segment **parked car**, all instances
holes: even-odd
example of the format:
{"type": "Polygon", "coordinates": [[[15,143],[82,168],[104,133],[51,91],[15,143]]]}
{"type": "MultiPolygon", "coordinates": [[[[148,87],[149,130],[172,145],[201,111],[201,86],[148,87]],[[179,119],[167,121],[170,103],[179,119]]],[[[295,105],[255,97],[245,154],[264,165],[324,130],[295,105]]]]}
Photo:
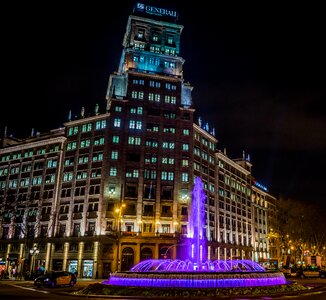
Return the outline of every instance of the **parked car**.
{"type": "Polygon", "coordinates": [[[326,269],[323,269],[319,271],[319,277],[322,278],[326,278],[326,269]]]}
{"type": "Polygon", "coordinates": [[[316,278],[320,277],[320,273],[319,270],[311,270],[307,269],[305,270],[298,270],[296,274],[297,274],[297,277],[304,278],[310,278],[314,277],[316,278]]]}
{"type": "Polygon", "coordinates": [[[64,271],[54,271],[47,274],[39,276],[34,281],[34,285],[38,287],[53,287],[67,285],[71,286],[71,287],[75,285],[77,281],[77,279],[76,275],[70,272],[64,271]]]}

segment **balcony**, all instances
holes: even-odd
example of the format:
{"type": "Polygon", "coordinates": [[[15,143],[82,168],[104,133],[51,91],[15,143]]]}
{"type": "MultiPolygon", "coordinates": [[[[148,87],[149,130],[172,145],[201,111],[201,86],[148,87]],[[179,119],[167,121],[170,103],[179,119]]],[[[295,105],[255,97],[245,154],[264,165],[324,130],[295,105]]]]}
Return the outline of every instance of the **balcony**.
{"type": "Polygon", "coordinates": [[[188,221],[188,215],[181,215],[180,217],[180,221],[188,221]]]}
{"type": "Polygon", "coordinates": [[[41,215],[41,221],[49,221],[50,219],[50,214],[45,214],[41,215]]]}
{"type": "Polygon", "coordinates": [[[97,218],[98,214],[97,216],[97,211],[91,211],[93,212],[88,212],[87,214],[87,218],[90,219],[92,219],[97,218]]]}
{"type": "Polygon", "coordinates": [[[134,210],[127,210],[123,212],[123,215],[126,216],[136,216],[136,211],[134,210]]]}
{"type": "Polygon", "coordinates": [[[80,211],[79,213],[75,213],[73,214],[73,218],[74,220],[78,219],[82,219],[82,214],[80,211]]]}
{"type": "Polygon", "coordinates": [[[176,235],[173,233],[161,233],[163,232],[159,233],[161,237],[173,237],[176,235]]]}
{"type": "Polygon", "coordinates": [[[150,212],[143,212],[143,216],[148,217],[153,217],[154,216],[154,212],[152,211],[150,212]]]}
{"type": "Polygon", "coordinates": [[[67,214],[63,214],[59,216],[59,220],[68,220],[68,215],[67,214]]]}
{"type": "Polygon", "coordinates": [[[170,211],[166,212],[161,212],[161,217],[170,217],[168,218],[172,217],[172,212],[170,211]]]}
{"type": "Polygon", "coordinates": [[[85,236],[94,236],[94,231],[88,230],[90,231],[85,231],[85,236]]]}

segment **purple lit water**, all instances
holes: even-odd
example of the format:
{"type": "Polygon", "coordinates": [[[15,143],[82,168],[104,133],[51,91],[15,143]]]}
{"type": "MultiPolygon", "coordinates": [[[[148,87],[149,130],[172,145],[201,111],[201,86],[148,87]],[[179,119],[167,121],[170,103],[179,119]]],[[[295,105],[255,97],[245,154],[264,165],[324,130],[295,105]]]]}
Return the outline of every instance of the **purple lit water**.
{"type": "Polygon", "coordinates": [[[204,233],[205,215],[205,195],[201,179],[197,176],[192,194],[192,200],[190,214],[190,235],[188,241],[188,258],[184,260],[177,259],[173,260],[169,259],[151,259],[142,261],[135,265],[127,272],[116,272],[110,275],[109,280],[102,282],[106,284],[122,286],[161,287],[198,288],[218,288],[241,287],[249,287],[286,284],[286,280],[282,272],[266,272],[264,268],[257,263],[250,260],[207,260],[207,239],[204,233]]]}
{"type": "Polygon", "coordinates": [[[206,198],[203,187],[203,184],[199,176],[195,181],[195,185],[192,194],[192,201],[190,213],[191,217],[189,221],[191,235],[190,236],[188,253],[188,257],[197,265],[199,269],[203,261],[206,261],[207,257],[207,248],[206,241],[207,243],[206,234],[204,236],[205,213],[205,198],[206,198]]]}

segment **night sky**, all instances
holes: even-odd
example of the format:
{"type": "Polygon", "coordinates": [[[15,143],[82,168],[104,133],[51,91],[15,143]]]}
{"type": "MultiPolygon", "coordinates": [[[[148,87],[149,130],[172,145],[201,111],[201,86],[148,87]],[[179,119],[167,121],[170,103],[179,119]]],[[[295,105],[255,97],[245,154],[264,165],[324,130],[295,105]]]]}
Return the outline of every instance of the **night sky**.
{"type": "MultiPolygon", "coordinates": [[[[184,27],[181,39],[181,55],[185,58],[184,79],[194,85],[193,98],[196,114],[215,129],[220,149],[225,149],[230,158],[242,157],[242,150],[251,156],[254,177],[274,195],[326,206],[326,200],[323,189],[326,182],[326,115],[324,105],[326,97],[325,81],[326,73],[325,19],[322,8],[310,3],[290,5],[283,2],[245,3],[214,4],[216,8],[211,6],[212,1],[204,0],[194,4],[189,1],[153,1],[156,6],[173,8],[179,12],[179,21],[184,27]]],[[[111,8],[109,0],[107,4],[89,3],[75,5],[44,3],[44,7],[30,2],[18,5],[8,4],[3,9],[2,25],[1,88],[0,128],[8,127],[8,133],[16,137],[28,137],[33,130],[43,132],[63,126],[71,109],[73,115],[80,115],[81,107],[85,107],[86,114],[92,114],[97,102],[104,112],[106,90],[110,73],[117,70],[128,17],[132,10],[134,0],[119,0],[111,8]]]]}

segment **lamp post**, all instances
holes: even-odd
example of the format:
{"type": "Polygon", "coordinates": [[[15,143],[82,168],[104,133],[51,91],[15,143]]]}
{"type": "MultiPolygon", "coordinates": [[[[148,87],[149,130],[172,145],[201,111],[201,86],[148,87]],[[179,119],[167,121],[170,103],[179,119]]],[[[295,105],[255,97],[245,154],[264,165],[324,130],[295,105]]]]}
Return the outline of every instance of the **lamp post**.
{"type": "Polygon", "coordinates": [[[125,204],[121,204],[121,206],[114,211],[118,214],[117,215],[116,223],[118,234],[119,235],[121,235],[122,224],[121,223],[123,222],[122,217],[122,213],[123,209],[127,206],[125,204]]]}
{"type": "Polygon", "coordinates": [[[35,273],[34,272],[35,267],[35,263],[36,255],[39,254],[39,250],[35,244],[31,250],[30,248],[30,252],[29,250],[31,257],[32,255],[31,270],[31,274],[35,273]]]}
{"type": "Polygon", "coordinates": [[[117,239],[117,252],[116,267],[116,271],[119,271],[121,267],[120,264],[120,246],[121,228],[123,220],[122,219],[122,211],[126,206],[125,204],[121,204],[120,207],[115,210],[116,215],[117,213],[116,221],[117,239]]]}

